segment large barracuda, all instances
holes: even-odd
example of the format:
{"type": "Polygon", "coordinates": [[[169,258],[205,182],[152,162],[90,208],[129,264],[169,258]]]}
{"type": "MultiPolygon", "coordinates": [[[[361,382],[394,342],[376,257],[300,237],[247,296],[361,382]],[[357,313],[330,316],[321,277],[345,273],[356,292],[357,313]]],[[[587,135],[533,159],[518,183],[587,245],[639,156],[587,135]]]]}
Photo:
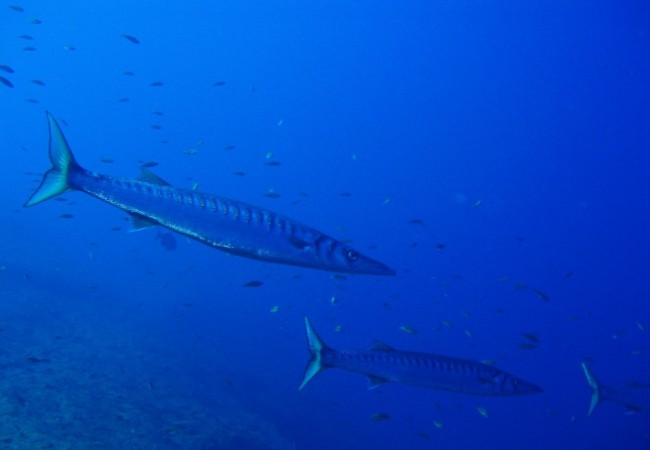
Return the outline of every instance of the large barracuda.
{"type": "Polygon", "coordinates": [[[316,374],[327,368],[337,368],[363,374],[369,378],[371,388],[390,381],[417,386],[462,393],[491,396],[507,396],[531,394],[543,391],[538,386],[489,365],[469,360],[427,353],[397,350],[383,343],[376,344],[374,348],[367,350],[335,350],[327,347],[314,331],[306,317],[305,320],[309,350],[311,357],[299,389],[303,388],[316,374]]]}
{"type": "Polygon", "coordinates": [[[614,388],[607,386],[601,384],[588,367],[586,363],[582,362],[581,364],[589,385],[592,391],[591,401],[588,413],[590,416],[598,404],[604,400],[624,406],[628,411],[637,412],[645,411],[650,413],[650,387],[646,386],[630,385],[620,388],[614,388]]]}
{"type": "Polygon", "coordinates": [[[86,170],[77,163],[60,128],[53,117],[48,112],[49,132],[49,157],[53,167],[43,176],[41,184],[24,206],[31,206],[70,190],[82,191],[121,209],[132,215],[134,230],[159,225],[190,237],[215,248],[233,254],[259,260],[293,265],[337,272],[384,275],[394,275],[394,271],[384,264],[367,257],[341,242],[315,229],[271,211],[234,200],[192,190],[173,187],[144,168],[142,177],[138,179],[127,179],[108,176],[86,170]]]}

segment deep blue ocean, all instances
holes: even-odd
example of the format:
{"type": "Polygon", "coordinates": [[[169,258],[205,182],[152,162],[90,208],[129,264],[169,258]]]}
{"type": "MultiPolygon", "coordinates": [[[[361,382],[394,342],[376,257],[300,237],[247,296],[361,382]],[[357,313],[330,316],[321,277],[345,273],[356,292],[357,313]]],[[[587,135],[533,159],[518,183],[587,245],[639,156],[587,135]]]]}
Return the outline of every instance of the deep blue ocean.
{"type": "Polygon", "coordinates": [[[641,1],[410,1],[295,1],[97,2],[16,0],[0,4],[0,142],[2,146],[0,224],[0,449],[306,449],[482,449],[650,449],[650,414],[605,400],[588,416],[591,392],[580,364],[585,361],[605,387],[650,389],[650,5],[641,1]],[[232,256],[160,227],[132,232],[128,214],[81,192],[69,192],[34,207],[23,207],[49,167],[47,110],[58,120],[78,162],[87,169],[114,176],[137,177],[142,163],[158,163],[151,170],[174,186],[199,189],[276,211],[342,240],[396,270],[396,276],[340,274],[232,256]],[[484,361],[542,387],[543,393],[524,396],[488,397],[389,383],[371,390],[362,374],[328,369],[298,390],[309,357],[304,321],[306,315],[326,344],[336,349],[366,349],[377,339],[396,348],[484,361]]]}

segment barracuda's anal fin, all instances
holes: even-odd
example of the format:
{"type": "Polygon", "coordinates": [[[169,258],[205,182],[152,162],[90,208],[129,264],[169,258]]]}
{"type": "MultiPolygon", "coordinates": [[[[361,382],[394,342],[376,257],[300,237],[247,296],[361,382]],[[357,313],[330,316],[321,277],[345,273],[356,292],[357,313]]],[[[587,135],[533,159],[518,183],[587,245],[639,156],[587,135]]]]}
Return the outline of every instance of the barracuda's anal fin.
{"type": "Polygon", "coordinates": [[[388,381],[387,379],[375,376],[368,376],[368,389],[370,390],[379,387],[384,384],[388,381]]]}
{"type": "Polygon", "coordinates": [[[130,231],[134,232],[160,225],[160,224],[146,217],[139,214],[133,213],[128,213],[131,220],[131,229],[130,231]]]}

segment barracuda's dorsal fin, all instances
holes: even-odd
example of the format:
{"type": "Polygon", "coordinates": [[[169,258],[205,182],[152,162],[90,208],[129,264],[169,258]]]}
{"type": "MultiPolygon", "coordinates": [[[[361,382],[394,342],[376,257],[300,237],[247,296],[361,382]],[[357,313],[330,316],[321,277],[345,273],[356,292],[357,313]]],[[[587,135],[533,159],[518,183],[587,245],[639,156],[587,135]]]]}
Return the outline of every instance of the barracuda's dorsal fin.
{"type": "Polygon", "coordinates": [[[141,174],[138,178],[139,180],[151,183],[166,186],[171,186],[171,184],[166,181],[146,168],[140,166],[141,174]]]}
{"type": "Polygon", "coordinates": [[[378,340],[374,340],[373,343],[372,350],[389,351],[395,351],[395,349],[389,345],[383,342],[378,340]]]}

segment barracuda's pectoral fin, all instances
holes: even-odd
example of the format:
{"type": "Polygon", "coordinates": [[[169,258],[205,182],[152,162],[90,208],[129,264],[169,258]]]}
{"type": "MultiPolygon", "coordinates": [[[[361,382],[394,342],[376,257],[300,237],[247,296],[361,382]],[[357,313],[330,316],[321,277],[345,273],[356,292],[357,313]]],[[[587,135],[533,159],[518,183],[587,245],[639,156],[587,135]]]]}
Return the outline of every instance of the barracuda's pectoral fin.
{"type": "Polygon", "coordinates": [[[382,385],[388,381],[387,379],[381,377],[370,375],[368,375],[368,389],[374,389],[382,385]]]}
{"type": "Polygon", "coordinates": [[[148,182],[154,184],[166,186],[171,186],[171,184],[166,181],[146,168],[144,167],[140,167],[141,173],[138,179],[142,181],[148,182]]]}
{"type": "Polygon", "coordinates": [[[304,240],[294,237],[291,236],[286,238],[289,243],[296,248],[300,250],[309,250],[312,246],[312,244],[304,240]]]}
{"type": "Polygon", "coordinates": [[[130,231],[134,232],[160,225],[154,221],[147,217],[134,213],[129,213],[131,220],[131,224],[132,226],[130,231]]]}
{"type": "Polygon", "coordinates": [[[479,383],[483,386],[492,386],[496,385],[496,381],[494,379],[484,376],[480,376],[478,377],[479,383]]]}

